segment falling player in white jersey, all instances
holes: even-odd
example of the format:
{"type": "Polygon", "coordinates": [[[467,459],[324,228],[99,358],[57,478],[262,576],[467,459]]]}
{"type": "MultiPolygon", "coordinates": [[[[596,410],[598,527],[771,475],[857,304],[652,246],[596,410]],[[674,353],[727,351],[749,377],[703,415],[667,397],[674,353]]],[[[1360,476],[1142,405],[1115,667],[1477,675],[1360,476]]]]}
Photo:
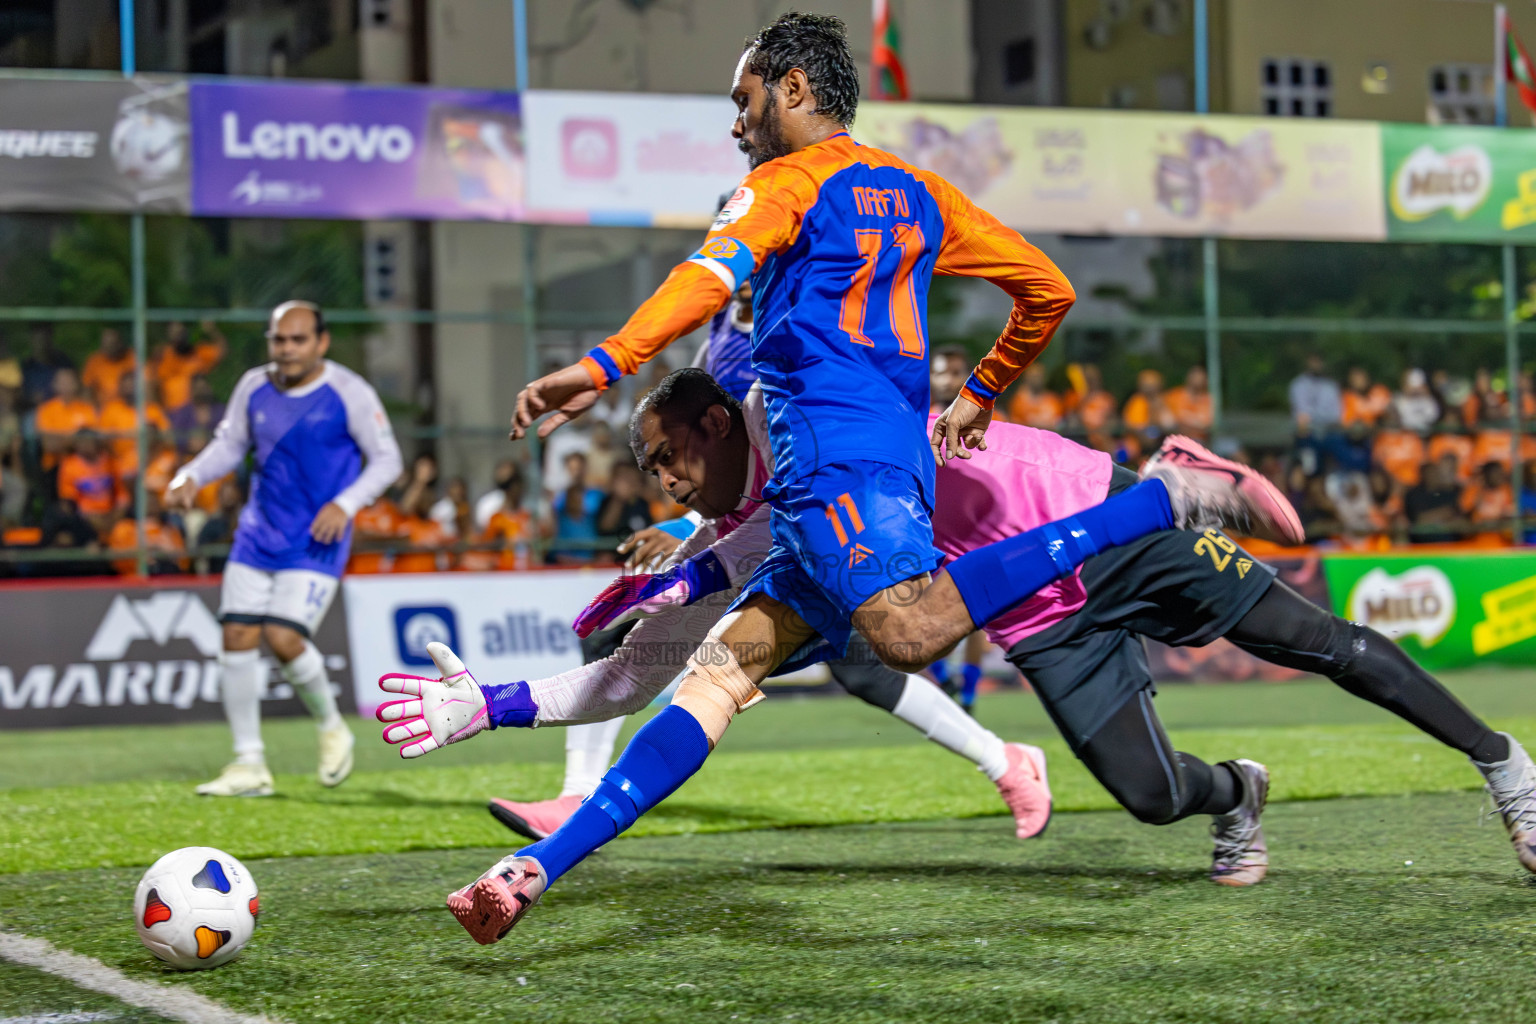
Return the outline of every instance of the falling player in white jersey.
{"type": "Polygon", "coordinates": [[[242,510],[224,575],[219,616],[223,626],[222,697],[234,738],[235,761],[196,792],[213,796],[268,796],[274,789],[260,733],[260,700],[266,684],[259,648],[263,638],[280,663],[282,674],[319,722],[319,781],[328,787],[340,784],[352,770],[353,737],[339,714],[321,655],[310,639],[331,604],[349,552],[352,516],[372,502],[401,474],[401,456],[377,392],[357,373],[325,359],[331,339],[318,305],[292,300],[274,308],[267,334],[270,362],[241,376],[212,441],[173,478],[165,497],[167,508],[190,508],[199,488],[236,470],[254,453],[249,499],[242,510]]]}

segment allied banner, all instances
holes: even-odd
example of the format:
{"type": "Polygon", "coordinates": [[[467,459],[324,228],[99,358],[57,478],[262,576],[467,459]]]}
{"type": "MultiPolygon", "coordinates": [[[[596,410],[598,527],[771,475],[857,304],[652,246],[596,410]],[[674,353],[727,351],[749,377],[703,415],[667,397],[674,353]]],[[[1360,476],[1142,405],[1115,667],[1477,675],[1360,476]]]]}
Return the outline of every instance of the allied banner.
{"type": "Polygon", "coordinates": [[[1380,128],[1374,123],[1040,109],[908,104],[863,104],[855,126],[856,137],[946,178],[1008,225],[1020,230],[1091,234],[1179,235],[1357,240],[1381,240],[1385,235],[1380,196],[1380,128]]]}
{"type": "Polygon", "coordinates": [[[1435,127],[1400,124],[1382,125],[1383,166],[1389,238],[1406,240],[1528,243],[1536,238],[1536,146],[1529,131],[1473,127],[1435,127]]]}
{"type": "Polygon", "coordinates": [[[571,625],[579,611],[614,577],[615,569],[524,573],[453,573],[344,577],[343,584],[352,650],[356,701],[360,714],[369,715],[388,697],[377,688],[377,678],[389,672],[437,676],[425,646],[434,640],[449,645],[482,681],[509,682],[553,675],[582,665],[580,645],[571,625]]]}
{"type": "MultiPolygon", "coordinates": [[[[0,622],[5,622],[5,643],[0,646],[0,729],[106,724],[122,725],[223,719],[219,685],[220,626],[215,617],[219,599],[219,583],[187,579],[160,586],[124,586],[114,580],[86,583],[0,585],[0,622]]],[[[325,658],[332,686],[340,692],[343,710],[349,711],[351,685],[343,608],[334,605],[314,640],[325,658]]],[[[301,703],[267,658],[268,681],[263,714],[305,714],[301,703]]]]}
{"type": "Polygon", "coordinates": [[[320,84],[282,84],[200,81],[192,85],[190,101],[194,162],[193,212],[200,215],[306,217],[365,219],[523,219],[527,185],[518,97],[511,93],[320,84]]]}
{"type": "Polygon", "coordinates": [[[1466,667],[1480,661],[1536,665],[1536,553],[1523,549],[1460,553],[1415,553],[1411,549],[1392,554],[1327,556],[1323,562],[1334,606],[1340,615],[1372,627],[1393,638],[1416,660],[1430,669],[1466,667]]]}
{"type": "Polygon", "coordinates": [[[736,110],[727,97],[534,91],[525,97],[526,136],[529,156],[531,220],[659,227],[708,227],[720,198],[730,195],[749,168],[730,133],[736,110]]]}
{"type": "Polygon", "coordinates": [[[183,81],[138,78],[120,81],[54,81],[0,80],[0,209],[185,213],[189,211],[190,169],[187,86],[183,81]]]}

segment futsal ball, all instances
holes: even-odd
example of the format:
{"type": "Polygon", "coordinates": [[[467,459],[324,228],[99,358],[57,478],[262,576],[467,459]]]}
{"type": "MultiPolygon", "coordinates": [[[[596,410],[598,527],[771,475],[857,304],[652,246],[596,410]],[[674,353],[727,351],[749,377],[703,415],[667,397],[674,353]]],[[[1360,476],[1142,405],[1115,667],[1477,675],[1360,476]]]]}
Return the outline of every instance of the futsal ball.
{"type": "Polygon", "coordinates": [[[188,847],[171,852],[155,862],[142,877],[135,896],[135,923],[141,941],[158,959],[178,969],[195,970],[220,966],[234,958],[252,935],[259,908],[257,887],[250,873],[235,857],[210,847],[188,847]]]}

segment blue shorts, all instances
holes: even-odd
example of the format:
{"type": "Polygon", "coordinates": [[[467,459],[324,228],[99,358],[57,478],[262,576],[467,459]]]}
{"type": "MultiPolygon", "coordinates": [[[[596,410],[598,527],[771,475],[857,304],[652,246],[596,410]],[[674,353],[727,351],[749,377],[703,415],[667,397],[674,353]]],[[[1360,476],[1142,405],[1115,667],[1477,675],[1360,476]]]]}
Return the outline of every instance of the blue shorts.
{"type": "Polygon", "coordinates": [[[878,592],[938,568],[943,557],[933,544],[931,511],[920,480],[906,469],[885,464],[857,461],[826,465],[789,483],[769,485],[763,497],[772,504],[771,525],[773,548],[741,590],[733,609],[754,593],[761,593],[793,608],[831,646],[827,656],[843,657],[852,633],[851,614],[878,592]]]}

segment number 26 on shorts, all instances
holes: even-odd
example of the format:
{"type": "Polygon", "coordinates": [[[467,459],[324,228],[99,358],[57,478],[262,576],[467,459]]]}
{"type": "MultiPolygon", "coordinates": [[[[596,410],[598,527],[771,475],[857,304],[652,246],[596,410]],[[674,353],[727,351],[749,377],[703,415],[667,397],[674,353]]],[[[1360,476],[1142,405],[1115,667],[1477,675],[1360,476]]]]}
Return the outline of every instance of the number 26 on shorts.
{"type": "MultiPolygon", "coordinates": [[[[893,246],[899,253],[891,280],[887,314],[890,328],[897,338],[901,355],[917,359],[926,359],[926,345],[912,272],[926,248],[923,232],[917,223],[900,223],[892,226],[893,246]]],[[[849,290],[845,294],[840,309],[839,326],[855,344],[871,347],[876,343],[867,335],[869,290],[880,272],[880,257],[885,250],[886,228],[861,228],[854,231],[855,242],[862,261],[851,277],[849,290]]]]}

